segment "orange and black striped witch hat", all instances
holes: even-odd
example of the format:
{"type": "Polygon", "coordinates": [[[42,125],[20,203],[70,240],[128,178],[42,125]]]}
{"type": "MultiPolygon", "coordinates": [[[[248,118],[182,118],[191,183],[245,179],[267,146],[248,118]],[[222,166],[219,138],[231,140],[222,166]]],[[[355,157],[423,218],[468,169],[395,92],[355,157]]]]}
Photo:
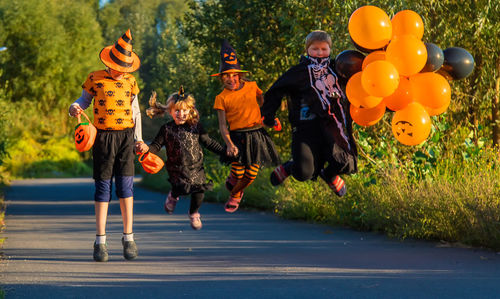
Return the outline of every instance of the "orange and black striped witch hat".
{"type": "Polygon", "coordinates": [[[140,60],[136,53],[132,52],[132,47],[131,40],[132,42],[131,32],[129,28],[126,33],[121,37],[118,40],[114,45],[108,46],[102,49],[100,53],[100,58],[103,63],[108,67],[116,71],[127,73],[135,72],[140,66],[140,60]]]}

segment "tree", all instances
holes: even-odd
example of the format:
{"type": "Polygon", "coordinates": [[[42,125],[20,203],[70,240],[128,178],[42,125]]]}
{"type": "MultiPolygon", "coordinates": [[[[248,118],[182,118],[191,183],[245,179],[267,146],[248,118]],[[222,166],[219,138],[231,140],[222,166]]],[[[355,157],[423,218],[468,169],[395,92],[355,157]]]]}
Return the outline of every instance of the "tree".
{"type": "Polygon", "coordinates": [[[9,48],[2,57],[0,66],[4,71],[1,77],[2,82],[9,81],[8,89],[12,92],[12,101],[30,101],[35,106],[43,111],[48,111],[76,96],[87,73],[99,64],[98,54],[102,46],[102,41],[99,27],[95,20],[92,8],[83,2],[47,0],[41,1],[31,0],[15,1],[5,1],[0,4],[1,26],[4,31],[3,38],[0,42],[9,48]]]}

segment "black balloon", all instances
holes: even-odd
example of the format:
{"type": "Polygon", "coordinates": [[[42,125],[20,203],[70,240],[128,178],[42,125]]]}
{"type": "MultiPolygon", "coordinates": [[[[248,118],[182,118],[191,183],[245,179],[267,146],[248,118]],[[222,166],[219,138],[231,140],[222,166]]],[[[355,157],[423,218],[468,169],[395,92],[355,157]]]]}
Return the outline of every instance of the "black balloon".
{"type": "Polygon", "coordinates": [[[362,53],[354,50],[343,50],[335,59],[335,70],[336,74],[341,76],[346,79],[349,79],[353,75],[358,72],[362,71],[362,64],[365,57],[362,53]]]}
{"type": "Polygon", "coordinates": [[[471,74],[473,70],[474,66],[474,59],[472,55],[466,50],[462,48],[458,47],[452,47],[444,50],[444,62],[442,66],[438,72],[448,78],[456,80],[464,78],[471,74]]]}
{"type": "Polygon", "coordinates": [[[427,61],[424,67],[420,72],[434,72],[440,69],[444,62],[444,54],[442,49],[438,46],[432,43],[425,43],[425,44],[427,51],[427,61]]]}
{"type": "Polygon", "coordinates": [[[381,48],[375,49],[369,49],[362,47],[353,41],[352,37],[350,38],[352,43],[355,47],[358,50],[364,53],[370,53],[376,51],[385,51],[387,45],[381,48]]]}

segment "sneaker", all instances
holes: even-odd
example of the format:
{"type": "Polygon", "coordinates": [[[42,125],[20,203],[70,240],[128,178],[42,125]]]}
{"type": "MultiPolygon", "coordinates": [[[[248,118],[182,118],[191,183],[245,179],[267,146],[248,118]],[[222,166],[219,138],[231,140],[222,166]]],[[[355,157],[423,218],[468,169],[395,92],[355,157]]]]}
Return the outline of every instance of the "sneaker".
{"type": "Polygon", "coordinates": [[[325,177],[322,170],[320,174],[320,177],[327,182],[328,186],[334,191],[337,196],[341,197],[345,195],[347,190],[346,191],[346,186],[344,181],[341,177],[337,175],[331,182],[328,182],[325,177]]]}
{"type": "Polygon", "coordinates": [[[341,177],[337,175],[331,184],[328,184],[331,189],[340,197],[344,196],[346,193],[346,186],[344,181],[341,177]]]}
{"type": "Polygon", "coordinates": [[[123,251],[124,258],[128,260],[130,260],[135,259],[138,255],[138,250],[135,241],[124,241],[123,237],[122,239],[123,251]]]}
{"type": "Polygon", "coordinates": [[[202,224],[201,217],[200,213],[192,213],[194,214],[189,214],[190,221],[191,227],[195,230],[199,230],[202,228],[202,224]]]}
{"type": "Polygon", "coordinates": [[[175,198],[171,196],[171,192],[170,191],[165,201],[164,206],[165,211],[169,214],[172,214],[174,211],[177,203],[179,199],[179,197],[177,197],[175,198]]]}
{"type": "Polygon", "coordinates": [[[292,161],[288,161],[283,164],[275,168],[270,177],[271,184],[274,186],[277,186],[283,183],[286,179],[291,173],[291,167],[293,163],[292,161]]]}
{"type": "Polygon", "coordinates": [[[108,260],[108,254],[107,247],[105,243],[100,244],[96,244],[94,241],[94,246],[93,257],[94,261],[99,262],[107,262],[108,260]]]}

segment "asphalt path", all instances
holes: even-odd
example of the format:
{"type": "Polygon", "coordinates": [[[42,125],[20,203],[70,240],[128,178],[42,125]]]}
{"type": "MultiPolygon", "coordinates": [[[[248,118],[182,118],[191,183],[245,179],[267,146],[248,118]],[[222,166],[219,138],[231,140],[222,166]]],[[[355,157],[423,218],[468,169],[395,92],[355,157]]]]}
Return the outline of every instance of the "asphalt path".
{"type": "Polygon", "coordinates": [[[282,219],[267,213],[240,210],[233,214],[225,213],[221,204],[205,203],[200,210],[204,227],[199,231],[191,230],[187,214],[189,198],[181,199],[173,216],[165,214],[162,206],[165,195],[135,187],[135,237],[139,250],[139,257],[132,261],[124,260],[120,241],[122,228],[118,202],[115,197],[110,207],[107,232],[110,257],[108,263],[95,263],[92,258],[95,224],[93,205],[93,182],[88,179],[41,179],[16,181],[6,191],[6,229],[2,235],[6,238],[3,249],[4,259],[0,264],[1,286],[6,293],[6,298],[262,298],[500,298],[500,254],[486,250],[452,247],[439,242],[406,241],[402,242],[376,234],[282,219]]]}

